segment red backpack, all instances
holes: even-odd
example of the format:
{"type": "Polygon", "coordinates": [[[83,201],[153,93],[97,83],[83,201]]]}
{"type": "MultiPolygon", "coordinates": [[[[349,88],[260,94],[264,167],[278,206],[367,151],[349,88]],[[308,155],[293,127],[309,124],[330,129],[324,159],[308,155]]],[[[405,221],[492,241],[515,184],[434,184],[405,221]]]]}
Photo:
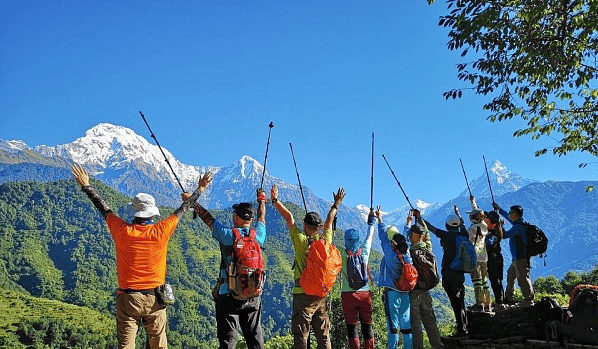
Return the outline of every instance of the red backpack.
{"type": "Polygon", "coordinates": [[[235,236],[235,240],[232,247],[232,257],[231,262],[228,268],[228,283],[229,289],[234,298],[243,300],[259,296],[262,293],[265,280],[265,272],[261,248],[255,237],[256,233],[254,228],[250,228],[249,236],[242,236],[237,228],[232,229],[235,236]]]}
{"type": "Polygon", "coordinates": [[[325,297],[334,285],[338,274],[342,268],[342,262],[339,251],[335,246],[324,239],[320,239],[310,244],[309,248],[306,267],[303,271],[299,280],[300,285],[306,294],[321,297],[325,297]]]}
{"type": "Polygon", "coordinates": [[[418,274],[417,270],[413,264],[405,262],[404,257],[400,252],[396,251],[398,257],[402,263],[402,270],[401,275],[398,281],[395,281],[395,285],[399,291],[406,291],[408,292],[414,289],[417,284],[418,278],[418,274]]]}

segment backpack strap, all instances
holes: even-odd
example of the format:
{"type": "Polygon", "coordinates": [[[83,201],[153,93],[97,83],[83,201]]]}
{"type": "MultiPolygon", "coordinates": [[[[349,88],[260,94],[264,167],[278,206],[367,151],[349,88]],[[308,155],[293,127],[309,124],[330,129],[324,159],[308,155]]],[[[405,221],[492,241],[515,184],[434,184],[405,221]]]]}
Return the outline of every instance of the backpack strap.
{"type": "MultiPolygon", "coordinates": [[[[238,228],[234,227],[232,229],[235,239],[235,241],[243,237],[238,228]]],[[[249,231],[249,233],[248,237],[250,237],[254,239],[256,238],[256,232],[254,228],[252,226],[249,231]]]]}
{"type": "Polygon", "coordinates": [[[235,227],[233,228],[232,229],[235,239],[235,241],[241,238],[242,237],[239,230],[235,227]]]}

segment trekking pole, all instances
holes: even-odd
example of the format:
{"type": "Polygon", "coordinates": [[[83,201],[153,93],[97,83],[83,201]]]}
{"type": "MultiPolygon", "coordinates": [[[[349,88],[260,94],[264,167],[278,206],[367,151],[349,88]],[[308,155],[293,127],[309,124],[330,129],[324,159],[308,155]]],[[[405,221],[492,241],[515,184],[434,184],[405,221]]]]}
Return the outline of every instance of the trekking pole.
{"type": "Polygon", "coordinates": [[[294,164],[298,181],[301,194],[304,206],[304,209],[307,213],[307,209],[305,200],[304,196],[300,179],[299,174],[296,163],[293,150],[292,143],[289,143],[291,151],[294,164]]]}
{"type": "Polygon", "coordinates": [[[411,208],[413,210],[414,208],[405,192],[402,187],[394,172],[391,167],[386,158],[384,154],[382,154],[382,156],[384,159],[391,172],[397,183],[402,192],[411,208]]]}
{"type": "Polygon", "coordinates": [[[374,176],[374,132],[372,132],[372,145],[371,164],[371,202],[370,209],[373,210],[373,196],[374,176]]]}
{"type": "Polygon", "coordinates": [[[467,186],[470,196],[473,196],[470,188],[466,174],[461,159],[460,160],[460,161],[462,169],[465,179],[467,186]]]}
{"type": "Polygon", "coordinates": [[[156,137],[150,127],[144,115],[140,110],[139,113],[144,121],[150,132],[151,137],[154,139],[165,159],[165,160],[173,174],[181,189],[184,194],[185,190],[180,181],[169,161],[165,154],[156,137]]]}
{"type": "Polygon", "coordinates": [[[262,178],[261,180],[260,189],[263,189],[264,177],[265,177],[266,165],[269,147],[271,131],[274,126],[272,121],[269,124],[269,135],[268,137],[266,150],[264,163],[263,168],[262,178]]]}
{"type": "Polygon", "coordinates": [[[491,195],[492,200],[493,204],[495,202],[491,185],[491,183],[489,175],[487,168],[485,157],[483,155],[484,164],[488,182],[491,195]]]}

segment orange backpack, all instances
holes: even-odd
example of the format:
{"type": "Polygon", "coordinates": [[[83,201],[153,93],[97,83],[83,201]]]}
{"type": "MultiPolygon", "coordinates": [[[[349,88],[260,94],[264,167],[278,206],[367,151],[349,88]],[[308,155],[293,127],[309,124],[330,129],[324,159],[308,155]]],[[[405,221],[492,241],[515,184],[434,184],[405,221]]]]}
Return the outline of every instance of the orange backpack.
{"type": "Polygon", "coordinates": [[[342,268],[342,262],[340,253],[336,247],[324,239],[320,239],[310,244],[308,252],[307,265],[301,275],[299,282],[301,286],[306,294],[321,297],[325,297],[334,285],[338,274],[342,268]]]}
{"type": "Polygon", "coordinates": [[[398,281],[395,281],[395,286],[401,291],[410,291],[414,289],[417,284],[418,274],[417,270],[414,265],[410,263],[406,263],[403,256],[400,252],[396,251],[398,257],[402,263],[402,270],[401,275],[398,281]]]}

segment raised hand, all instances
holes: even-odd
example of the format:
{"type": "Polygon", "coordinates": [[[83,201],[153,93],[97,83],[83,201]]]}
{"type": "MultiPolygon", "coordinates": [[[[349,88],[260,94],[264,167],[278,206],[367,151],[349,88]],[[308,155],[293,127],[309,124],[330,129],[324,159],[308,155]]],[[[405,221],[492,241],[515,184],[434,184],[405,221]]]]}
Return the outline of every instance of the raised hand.
{"type": "Polygon", "coordinates": [[[198,188],[200,188],[203,190],[205,190],[212,181],[214,176],[213,172],[209,171],[200,176],[198,184],[198,188]]]}
{"type": "Polygon", "coordinates": [[[72,167],[72,171],[71,171],[79,185],[82,187],[89,186],[89,176],[87,172],[78,164],[74,164],[72,167]]]}
{"type": "Polygon", "coordinates": [[[278,198],[278,189],[276,185],[277,184],[273,184],[271,190],[271,200],[277,200],[278,198]]]}
{"type": "Polygon", "coordinates": [[[343,200],[345,196],[345,189],[341,187],[341,188],[338,189],[337,193],[334,193],[333,191],[334,205],[337,207],[339,207],[343,200]]]}

